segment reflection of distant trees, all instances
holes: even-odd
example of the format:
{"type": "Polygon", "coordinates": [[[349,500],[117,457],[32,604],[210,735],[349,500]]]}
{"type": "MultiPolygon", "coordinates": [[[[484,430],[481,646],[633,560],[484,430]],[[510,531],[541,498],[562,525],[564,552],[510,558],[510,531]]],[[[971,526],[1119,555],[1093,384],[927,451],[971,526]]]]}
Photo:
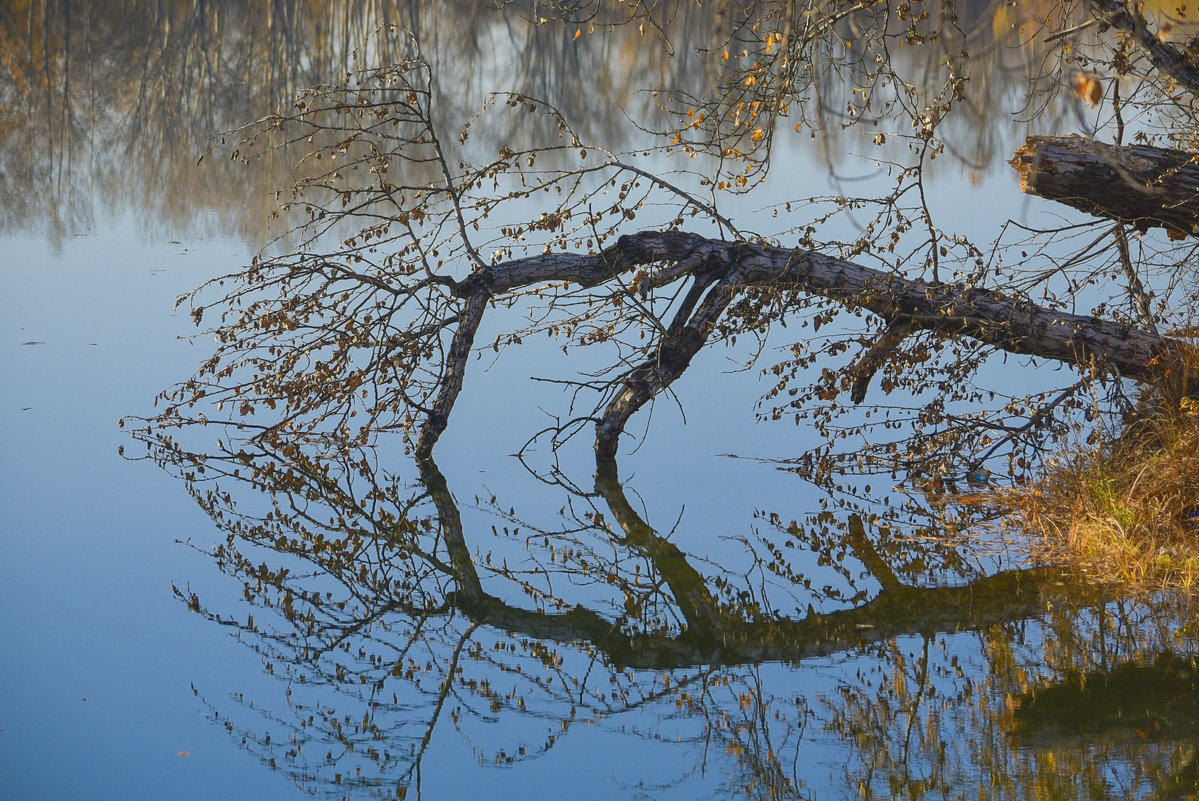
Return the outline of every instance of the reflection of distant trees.
{"type": "Polygon", "coordinates": [[[369,36],[381,25],[399,25],[419,34],[427,58],[440,69],[438,108],[441,120],[453,131],[476,110],[486,90],[527,86],[558,97],[583,128],[616,137],[621,118],[594,98],[627,97],[655,56],[653,47],[630,47],[617,59],[603,36],[573,40],[559,27],[526,26],[517,8],[505,13],[468,0],[320,3],[286,0],[267,3],[155,2],[148,0],[53,1],[6,4],[0,11],[0,67],[10,80],[0,81],[0,197],[6,210],[5,223],[17,227],[44,225],[55,234],[96,224],[97,205],[124,208],[112,198],[128,199],[133,210],[145,219],[192,228],[207,213],[206,226],[221,231],[233,225],[250,239],[272,206],[270,191],[289,185],[288,164],[279,159],[246,204],[245,175],[218,159],[197,171],[193,166],[213,135],[264,115],[300,87],[341,78],[364,60],[387,63],[389,38],[369,36]]]}
{"type": "MultiPolygon", "coordinates": [[[[1,20],[9,74],[18,79],[0,85],[3,106],[16,118],[2,151],[0,196],[10,213],[4,222],[23,227],[46,225],[54,236],[96,224],[98,206],[123,210],[126,203],[143,218],[179,224],[205,210],[228,206],[237,185],[228,168],[199,172],[192,169],[206,137],[235,119],[258,113],[286,87],[311,80],[322,65],[303,56],[294,17],[305,4],[290,2],[247,4],[128,2],[58,2],[10,4],[1,20]]],[[[228,222],[213,216],[211,227],[228,222]]]]}
{"type": "MultiPolygon", "coordinates": [[[[251,239],[272,203],[272,191],[290,184],[288,162],[281,157],[253,181],[262,191],[245,192],[246,176],[219,158],[194,169],[212,134],[263,116],[301,86],[341,79],[348,71],[392,58],[386,37],[370,37],[380,25],[399,25],[415,32],[437,77],[436,121],[447,131],[457,131],[491,90],[511,91],[551,101],[587,140],[614,148],[645,146],[645,130],[670,131],[672,116],[706,104],[727,110],[771,92],[766,79],[752,92],[744,92],[745,71],[767,56],[761,34],[773,25],[793,32],[791,62],[811,64],[804,78],[788,72],[792,92],[806,101],[780,113],[781,125],[806,124],[822,148],[856,147],[857,137],[846,135],[849,124],[885,116],[886,101],[855,111],[845,82],[875,80],[856,52],[881,30],[896,26],[875,7],[845,15],[836,36],[816,48],[799,39],[797,24],[840,8],[834,4],[695,2],[639,3],[482,4],[460,0],[420,3],[395,0],[330,3],[290,0],[260,3],[44,0],[4,4],[0,19],[0,193],[8,226],[44,226],[57,234],[95,224],[99,208],[131,209],[144,218],[168,225],[230,230],[251,239]]],[[[1021,22],[1037,13],[993,0],[973,0],[959,8],[956,24],[933,18],[938,38],[893,54],[892,62],[917,93],[936,89],[946,53],[968,52],[968,91],[944,137],[964,160],[979,164],[1003,152],[1012,108],[1044,108],[1036,98],[1059,85],[1060,53],[1040,37],[1016,37],[1021,22]]],[[[514,128],[474,133],[474,141],[493,154],[501,145],[519,149],[536,131],[514,128]]],[[[741,132],[717,127],[716,142],[734,142],[741,132]]],[[[770,59],[786,53],[772,43],[770,59]]]]}

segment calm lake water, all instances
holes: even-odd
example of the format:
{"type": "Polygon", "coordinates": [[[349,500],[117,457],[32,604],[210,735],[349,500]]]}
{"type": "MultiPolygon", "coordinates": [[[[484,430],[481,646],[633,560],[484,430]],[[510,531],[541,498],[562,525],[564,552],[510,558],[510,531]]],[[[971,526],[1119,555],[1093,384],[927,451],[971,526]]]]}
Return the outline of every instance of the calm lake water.
{"type": "MultiPolygon", "coordinates": [[[[191,444],[221,480],[218,494],[146,459],[120,419],[153,413],[156,393],[191,374],[212,350],[174,299],[208,279],[240,269],[277,231],[267,219],[287,164],[242,167],[204,153],[209,135],[259,117],[290,89],[344,70],[351,48],[383,21],[416,29],[444,80],[446,120],[469,118],[489,90],[513,88],[553,98],[592,138],[629,150],[640,141],[623,115],[649,115],[654,101],[637,92],[665,81],[701,88],[705,74],[685,57],[667,58],[632,26],[592,36],[447,0],[441,3],[263,4],[5,3],[0,12],[7,72],[0,72],[0,512],[0,794],[10,799],[253,798],[716,798],[1161,798],[1193,796],[1199,776],[1193,635],[1174,606],[1113,601],[1052,569],[1029,568],[1019,549],[942,532],[913,537],[822,508],[828,498],[775,464],[816,443],[802,426],[755,421],[755,403],[767,388],[757,369],[738,370],[738,350],[714,348],[675,386],[682,409],[661,401],[641,445],[619,458],[619,478],[596,474],[587,433],[561,455],[562,483],[546,483],[512,455],[569,403],[558,387],[530,377],[568,377],[581,368],[551,340],[480,360],[424,475],[394,440],[361,451],[308,454],[332,470],[306,473],[295,454],[259,453],[260,474],[221,456],[218,430],[191,444]],[[695,622],[716,607],[742,615],[745,638],[734,646],[695,622]],[[349,536],[352,554],[317,545],[317,532],[349,536]]],[[[930,194],[946,229],[993,237],[995,220],[1035,215],[1004,162],[1026,130],[983,113],[933,173],[930,194]]],[[[747,220],[768,203],[866,185],[881,169],[852,156],[862,141],[780,141],[772,180],[734,213],[747,220]]],[[[668,31],[710,36],[712,14],[684,3],[668,31]]],[[[1054,131],[1087,129],[1088,116],[1067,97],[1049,112],[1054,131]]],[[[992,72],[989,99],[1018,93],[1019,64],[992,72]]]]}

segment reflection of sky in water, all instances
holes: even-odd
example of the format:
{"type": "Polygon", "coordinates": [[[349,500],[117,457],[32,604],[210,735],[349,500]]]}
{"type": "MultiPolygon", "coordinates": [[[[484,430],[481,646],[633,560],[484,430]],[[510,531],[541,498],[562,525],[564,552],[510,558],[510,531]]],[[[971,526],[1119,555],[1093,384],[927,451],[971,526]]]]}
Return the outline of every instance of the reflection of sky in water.
{"type": "Polygon", "coordinates": [[[257,659],[226,649],[227,638],[180,613],[171,599],[170,581],[198,562],[172,540],[205,535],[208,519],[174,492],[170,480],[149,465],[125,463],[116,452],[125,440],[116,420],[150,399],[197,351],[174,340],[184,330],[184,319],[170,313],[174,295],[220,264],[245,258],[241,245],[211,241],[198,245],[144,244],[128,222],[111,230],[66,240],[59,254],[51,255],[40,238],[4,237],[0,298],[1,363],[0,430],[6,449],[0,464],[0,606],[3,610],[0,706],[0,782],[10,798],[203,797],[272,793],[270,776],[225,773],[216,754],[235,751],[219,728],[199,723],[187,686],[192,676],[239,674],[246,685],[259,684],[257,659]],[[197,759],[177,756],[179,750],[195,752],[197,759]]]}
{"type": "MultiPolygon", "coordinates": [[[[171,581],[219,599],[236,591],[205,559],[173,541],[188,538],[204,550],[215,538],[209,521],[176,484],[149,464],[123,462],[116,449],[128,441],[115,423],[124,414],[147,411],[156,391],[194,370],[208,344],[176,341],[192,327],[185,314],[170,311],[174,298],[204,278],[246,262],[247,248],[223,239],[164,243],[128,222],[67,239],[56,254],[40,238],[6,236],[0,307],[3,324],[0,428],[6,445],[0,481],[5,534],[0,543],[0,605],[4,607],[0,752],[0,780],[14,798],[76,796],[80,787],[126,789],[136,797],[283,797],[290,785],[255,763],[221,727],[202,717],[188,685],[193,684],[221,711],[237,706],[224,699],[241,692],[261,706],[285,710],[279,681],[262,674],[260,660],[217,627],[205,624],[171,596],[171,581]]],[[[801,448],[805,433],[788,424],[753,424],[752,405],[760,392],[755,370],[732,374],[721,347],[701,358],[676,387],[688,421],[685,427],[673,401],[659,400],[646,443],[620,460],[634,503],[645,502],[644,516],[664,534],[680,521],[673,538],[688,552],[726,566],[745,560],[744,548],[731,537],[751,535],[755,509],[798,518],[815,507],[806,486],[768,466],[720,457],[724,453],[786,457],[801,448]]],[[[496,519],[470,502],[477,494],[535,518],[560,507],[561,496],[533,479],[509,456],[566,401],[559,389],[526,381],[526,375],[569,375],[574,363],[550,340],[508,350],[489,371],[478,361],[437,455],[463,511],[467,531],[487,532],[496,519]]],[[[636,782],[672,784],[699,757],[700,745],[678,747],[650,739],[647,730],[673,731],[652,708],[643,715],[624,713],[614,722],[576,727],[546,755],[511,770],[465,768],[477,760],[469,743],[445,729],[426,758],[426,797],[470,796],[485,781],[497,797],[510,797],[540,782],[574,782],[635,797],[636,782]]],[[[646,797],[683,797],[724,781],[716,766],[670,792],[646,788],[646,797]]],[[[574,480],[587,486],[590,433],[583,433],[566,466],[574,480]]],[[[519,556],[523,544],[475,539],[475,547],[519,556]]],[[[943,190],[979,202],[998,197],[959,183],[943,190]]],[[[788,172],[787,189],[824,183],[819,167],[803,179],[788,172]]],[[[482,740],[510,749],[519,743],[490,730],[482,740]]],[[[778,687],[791,682],[789,669],[770,668],[778,687]]],[[[988,203],[988,220],[1002,212],[988,203]]]]}
{"type": "MultiPolygon", "coordinates": [[[[179,342],[193,328],[185,313],[170,310],[176,296],[215,274],[238,269],[251,254],[240,238],[211,236],[219,226],[220,206],[194,211],[200,225],[177,243],[165,241],[153,221],[134,222],[118,196],[94,224],[54,240],[11,232],[0,239],[0,430],[6,449],[0,465],[0,642],[0,784],[12,798],[107,797],[233,798],[302,796],[288,780],[255,762],[193,696],[191,686],[240,725],[269,730],[270,724],[231,699],[238,694],[287,717],[283,684],[263,672],[260,659],[224,630],[191,614],[171,595],[171,583],[186,585],[235,615],[237,588],[200,555],[174,542],[186,539],[205,551],[219,535],[179,485],[150,464],[124,462],[116,451],[129,440],[116,426],[121,415],[147,413],[158,390],[190,374],[208,352],[208,342],[179,342]]],[[[634,506],[658,530],[690,554],[733,570],[748,557],[736,537],[752,537],[758,509],[797,519],[816,509],[817,497],[794,477],[757,463],[720,454],[786,458],[811,445],[809,434],[789,423],[755,424],[752,407],[763,391],[755,369],[735,373],[737,351],[715,346],[674,385],[687,421],[670,398],[658,400],[644,445],[624,448],[619,467],[634,506]]],[[[500,749],[536,742],[555,719],[476,729],[477,743],[457,735],[444,720],[425,761],[426,798],[474,797],[484,785],[492,798],[518,797],[537,787],[580,788],[576,797],[693,797],[722,787],[731,765],[717,752],[704,772],[704,743],[676,746],[668,740],[697,736],[697,719],[672,720],[673,703],[573,727],[548,753],[509,770],[476,766],[500,749]]],[[[519,559],[525,549],[520,540],[487,539],[496,518],[475,496],[552,525],[563,494],[535,480],[510,455],[567,407],[564,392],[528,377],[570,377],[579,364],[550,339],[506,350],[492,368],[487,354],[473,365],[437,458],[459,503],[471,546],[519,559]]],[[[933,211],[946,231],[989,241],[997,221],[1044,211],[1020,195],[1015,176],[1001,168],[980,187],[948,160],[929,187],[933,211]]],[[[779,222],[755,219],[753,210],[791,199],[848,191],[829,182],[824,162],[783,143],[771,182],[734,213],[751,228],[768,234],[779,222]]],[[[840,656],[800,666],[763,666],[762,682],[779,697],[804,698],[814,709],[870,657],[840,656]]],[[[844,766],[844,744],[833,736],[817,736],[800,748],[798,774],[823,776],[844,766]]],[[[564,469],[582,487],[590,484],[590,431],[584,431],[567,452],[564,469]]],[[[949,652],[982,667],[976,636],[945,637],[949,652]]],[[[873,164],[845,165],[841,175],[870,175],[873,164]]],[[[629,426],[636,433],[647,427],[644,410],[629,426]]],[[[852,192],[867,195],[868,182],[853,182],[852,192]]],[[[411,472],[396,452],[394,471],[411,472]]]]}

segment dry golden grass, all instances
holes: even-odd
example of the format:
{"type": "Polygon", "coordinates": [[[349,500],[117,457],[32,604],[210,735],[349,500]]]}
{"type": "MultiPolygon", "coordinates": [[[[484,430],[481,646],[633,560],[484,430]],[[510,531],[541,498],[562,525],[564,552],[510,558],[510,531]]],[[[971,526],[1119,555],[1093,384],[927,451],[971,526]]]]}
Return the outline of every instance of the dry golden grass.
{"type": "Polygon", "coordinates": [[[1074,565],[1098,579],[1145,590],[1169,589],[1193,592],[1199,589],[1199,404],[1185,397],[1182,402],[1164,404],[1150,418],[1133,423],[1120,436],[1095,447],[1079,448],[1058,456],[1035,484],[1002,492],[1002,501],[1012,510],[1014,520],[1027,534],[1039,535],[1045,559],[1074,565]]]}

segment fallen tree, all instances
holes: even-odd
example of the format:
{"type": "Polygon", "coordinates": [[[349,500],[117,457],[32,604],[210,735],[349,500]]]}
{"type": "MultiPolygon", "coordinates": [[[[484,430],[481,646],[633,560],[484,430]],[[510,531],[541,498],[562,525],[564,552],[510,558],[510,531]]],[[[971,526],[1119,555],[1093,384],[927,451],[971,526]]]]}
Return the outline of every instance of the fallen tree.
{"type": "MultiPolygon", "coordinates": [[[[343,328],[315,329],[343,353],[318,363],[318,377],[342,363],[351,393],[373,381],[375,393],[391,393],[387,404],[375,403],[372,411],[400,406],[417,421],[416,455],[427,459],[445,428],[464,384],[477,333],[489,309],[512,294],[538,292],[572,293],[603,286],[632,305],[669,286],[682,298],[669,317],[656,322],[655,338],[642,357],[605,383],[611,395],[592,419],[596,427],[595,450],[600,459],[614,456],[628,420],[682,375],[698,352],[714,338],[728,308],[737,297],[756,292],[827,299],[848,312],[867,311],[877,321],[875,338],[865,340],[859,359],[833,384],[850,389],[859,402],[866,383],[908,338],[924,332],[948,340],[970,339],[1002,351],[1063,362],[1097,375],[1112,374],[1142,382],[1182,374],[1189,345],[1124,323],[1050,308],[991,289],[910,278],[819,253],[756,242],[722,240],[680,231],[644,231],[619,237],[615,243],[593,254],[548,253],[481,266],[464,279],[421,280],[408,288],[355,279],[358,290],[405,300],[433,291],[440,299],[420,301],[431,319],[402,333],[357,331],[351,318],[343,328]],[[428,401],[409,399],[414,381],[390,375],[402,353],[411,372],[438,351],[444,353],[442,365],[428,385],[428,401]],[[372,361],[350,371],[351,353],[365,348],[375,353],[372,361]],[[444,332],[453,332],[443,349],[439,343],[444,332]]],[[[235,402],[246,426],[256,407],[283,405],[285,423],[316,407],[322,420],[329,414],[321,405],[354,400],[354,395],[312,396],[312,370],[288,375],[315,346],[310,340],[286,346],[286,331],[303,328],[302,322],[279,311],[264,315],[251,303],[240,319],[260,328],[254,337],[217,333],[229,350],[243,351],[248,345],[267,350],[267,356],[237,357],[258,372],[252,381],[222,386],[218,380],[234,372],[220,353],[192,381],[176,389],[163,420],[185,419],[184,410],[198,398],[211,394],[235,402]],[[207,374],[218,378],[215,390],[201,379],[207,374]]],[[[354,275],[349,265],[321,255],[287,267],[286,284],[300,277],[328,287],[354,275]]],[[[313,315],[318,307],[300,302],[305,296],[290,294],[290,309],[313,315]]],[[[339,416],[347,421],[354,413],[343,409],[339,416]]]]}
{"type": "MultiPolygon", "coordinates": [[[[737,178],[722,161],[712,176],[679,169],[677,175],[588,143],[553,106],[517,93],[491,95],[478,115],[459,128],[453,148],[433,110],[437,99],[432,70],[410,37],[392,49],[405,57],[301,92],[287,109],[226,135],[232,157],[299,152],[295,182],[279,209],[302,217],[282,255],[260,255],[247,269],[218,279],[187,298],[197,323],[215,307],[217,350],[192,379],[162,394],[167,407],[152,425],[169,427],[221,418],[261,436],[311,436],[362,445],[381,432],[400,430],[417,457],[429,459],[467,382],[468,363],[489,345],[497,351],[535,334],[560,337],[564,349],[596,345],[614,350],[600,371],[555,380],[574,388],[569,419],[552,427],[554,444],[592,424],[599,458],[614,456],[631,417],[671,387],[706,345],[752,335],[761,343],[776,325],[834,331],[823,345],[805,333],[790,341],[791,356],[762,372],[775,384],[765,395],[807,415],[830,444],[861,419],[836,430],[834,416],[868,401],[872,385],[885,395],[902,388],[911,416],[900,425],[877,417],[874,429],[908,427],[909,445],[877,444],[890,472],[980,464],[1012,442],[1010,463],[1022,470],[1037,457],[1056,420],[1093,412],[1095,381],[1115,377],[1158,384],[1185,376],[1189,344],[1158,334],[1156,312],[1119,230],[1120,261],[1049,255],[1040,271],[1027,266],[1025,254],[1004,264],[999,243],[986,254],[963,236],[940,231],[932,220],[923,183],[923,161],[941,152],[936,121],[951,109],[964,80],[956,72],[933,110],[922,114],[910,142],[920,162],[900,169],[890,196],[823,199],[827,207],[768,235],[742,229],[717,206],[717,190],[747,186],[768,157],[727,147],[719,129],[696,141],[704,113],[659,154],[668,161],[716,152],[737,166],[737,178]],[[1072,385],[1021,398],[970,386],[981,365],[994,353],[1034,357],[1077,367],[1072,385]],[[821,223],[872,208],[854,237],[817,242],[821,223]],[[520,321],[506,318],[493,342],[476,341],[493,308],[532,308],[520,321]],[[1077,313],[1079,288],[1090,284],[1104,293],[1090,315],[1077,313]],[[475,129],[503,132],[468,159],[467,143],[475,129]],[[594,407],[574,413],[581,392],[594,392],[594,407]],[[1109,280],[1123,270],[1126,288],[1109,280]],[[997,410],[976,411],[999,397],[997,410]]],[[[1134,193],[1102,194],[1114,181],[1057,189],[1067,145],[1047,140],[1017,161],[1028,168],[1027,186],[1058,200],[1088,194],[1089,212],[1142,220],[1117,204],[1134,193]]],[[[754,81],[733,73],[729,87],[757,86],[778,77],[746,64],[754,81]]],[[[746,148],[768,145],[767,131],[737,137],[746,148]]],[[[1111,164],[1112,175],[1128,176],[1136,165],[1127,159],[1111,164]]],[[[1175,160],[1173,176],[1189,177],[1192,165],[1175,160]]],[[[1095,155],[1101,149],[1066,139],[1069,147],[1095,155]]],[[[1190,208],[1169,201],[1160,214],[1190,208]]]]}
{"type": "Polygon", "coordinates": [[[427,458],[443,430],[463,381],[466,363],[487,304],[500,293],[558,282],[590,287],[613,281],[640,268],[648,268],[638,287],[660,287],[689,278],[693,281],[684,301],[647,359],[623,373],[616,382],[620,388],[596,422],[596,454],[601,458],[612,458],[629,417],[683,374],[698,351],[707,344],[724,310],[737,293],[760,287],[822,296],[852,309],[868,310],[886,323],[886,332],[932,331],[948,337],[969,337],[1008,352],[1050,359],[1086,368],[1099,367],[1139,381],[1152,381],[1181,370],[1186,344],[1111,321],[1046,308],[984,288],[938,284],[904,277],[825,255],[750,242],[729,242],[681,232],[647,232],[624,236],[598,255],[547,254],[495,265],[454,286],[454,294],[467,302],[452,341],[444,382],[417,444],[417,454],[427,458]]]}

